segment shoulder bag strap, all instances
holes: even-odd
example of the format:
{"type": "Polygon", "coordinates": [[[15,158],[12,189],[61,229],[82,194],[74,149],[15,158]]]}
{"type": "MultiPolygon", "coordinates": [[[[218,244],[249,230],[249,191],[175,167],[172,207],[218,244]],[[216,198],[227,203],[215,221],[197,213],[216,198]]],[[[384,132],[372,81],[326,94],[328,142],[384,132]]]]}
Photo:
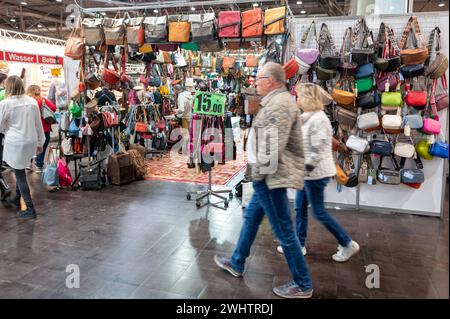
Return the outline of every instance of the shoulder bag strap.
{"type": "Polygon", "coordinates": [[[343,62],[350,62],[350,50],[352,46],[352,29],[353,28],[349,27],[345,30],[343,37],[343,39],[340,52],[341,53],[341,57],[343,62]],[[348,43],[346,42],[347,38],[349,39],[348,43]]]}
{"type": "Polygon", "coordinates": [[[387,36],[393,51],[394,51],[395,55],[396,56],[400,56],[400,49],[398,44],[394,36],[393,31],[390,27],[387,27],[387,36]]]}
{"type": "Polygon", "coordinates": [[[400,49],[404,49],[406,45],[409,34],[412,28],[413,18],[414,17],[410,17],[403,31],[402,37],[400,42],[399,47],[400,49]]]}
{"type": "Polygon", "coordinates": [[[309,34],[312,28],[315,44],[317,49],[318,40],[317,42],[317,35],[316,30],[315,21],[313,20],[307,29],[304,33],[301,40],[301,44],[304,45],[306,42],[308,38],[309,34]]]}

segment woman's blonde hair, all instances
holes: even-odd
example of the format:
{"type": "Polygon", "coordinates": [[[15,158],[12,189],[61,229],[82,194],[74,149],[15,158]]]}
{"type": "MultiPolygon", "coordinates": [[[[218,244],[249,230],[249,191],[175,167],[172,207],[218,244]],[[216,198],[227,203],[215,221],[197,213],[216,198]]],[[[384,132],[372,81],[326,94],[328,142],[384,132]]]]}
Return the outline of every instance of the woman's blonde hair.
{"type": "Polygon", "coordinates": [[[324,106],[330,104],[333,100],[329,93],[324,90],[323,88],[316,84],[312,83],[299,83],[296,87],[296,91],[298,98],[300,101],[301,105],[299,104],[303,111],[308,112],[320,111],[324,109],[324,106]]]}
{"type": "Polygon", "coordinates": [[[5,90],[5,96],[7,97],[14,96],[23,95],[25,94],[25,90],[24,85],[22,79],[18,76],[10,76],[5,80],[4,84],[5,90]]]}
{"type": "Polygon", "coordinates": [[[34,97],[37,92],[40,92],[41,89],[40,88],[38,85],[32,85],[28,86],[28,87],[26,91],[27,95],[34,97]]]}

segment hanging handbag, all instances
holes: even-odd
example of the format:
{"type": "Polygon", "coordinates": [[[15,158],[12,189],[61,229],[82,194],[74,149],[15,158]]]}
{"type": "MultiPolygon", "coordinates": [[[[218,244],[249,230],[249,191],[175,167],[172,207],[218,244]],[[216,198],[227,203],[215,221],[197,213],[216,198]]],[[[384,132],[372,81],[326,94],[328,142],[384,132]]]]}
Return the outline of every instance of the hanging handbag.
{"type": "Polygon", "coordinates": [[[80,130],[78,125],[77,124],[76,120],[72,120],[69,127],[68,132],[69,135],[75,136],[79,136],[80,130]]]}
{"type": "Polygon", "coordinates": [[[397,113],[398,114],[387,114],[383,115],[382,120],[382,126],[384,130],[398,130],[402,128],[402,118],[400,114],[400,108],[398,108],[397,113]]]}
{"type": "Polygon", "coordinates": [[[428,141],[427,139],[423,139],[416,143],[415,147],[418,155],[422,158],[427,160],[431,160],[435,157],[434,156],[430,154],[429,149],[431,145],[428,141]]]}
{"type": "Polygon", "coordinates": [[[351,57],[352,39],[353,35],[352,34],[352,28],[348,27],[345,32],[343,38],[340,52],[342,60],[342,62],[339,66],[338,69],[341,75],[345,77],[346,76],[353,76],[356,74],[357,70],[357,64],[351,62],[351,57]]]}
{"type": "Polygon", "coordinates": [[[385,184],[393,185],[397,185],[401,183],[401,177],[398,165],[394,157],[391,155],[390,157],[394,165],[394,169],[391,169],[383,168],[382,165],[384,157],[382,156],[380,160],[379,166],[377,172],[377,180],[382,183],[385,184]]]}
{"type": "Polygon", "coordinates": [[[115,19],[117,18],[110,18],[104,17],[102,23],[103,29],[105,37],[105,45],[124,45],[125,42],[126,30],[123,18],[115,19]]]}
{"type": "Polygon", "coordinates": [[[46,123],[51,125],[57,123],[57,121],[55,117],[55,114],[45,102],[45,99],[42,99],[41,114],[42,117],[46,123]]]}
{"type": "Polygon", "coordinates": [[[364,109],[369,109],[377,107],[381,104],[381,99],[379,94],[376,90],[371,92],[365,93],[357,96],[356,102],[356,106],[361,108],[364,109]]]}
{"type": "Polygon", "coordinates": [[[409,115],[404,116],[404,126],[408,126],[412,129],[421,129],[423,126],[423,121],[422,116],[421,116],[418,114],[407,114],[409,115]]]}
{"type": "Polygon", "coordinates": [[[368,179],[368,165],[367,161],[364,160],[362,163],[358,172],[358,181],[361,183],[367,183],[368,179]]]}
{"type": "Polygon", "coordinates": [[[436,142],[430,145],[429,148],[429,154],[432,156],[440,157],[441,158],[448,159],[449,157],[449,144],[445,142],[441,141],[436,141],[436,142]]]}
{"type": "Polygon", "coordinates": [[[317,39],[315,22],[314,19],[304,33],[301,40],[300,46],[296,49],[295,54],[298,59],[302,61],[306,64],[310,65],[314,64],[317,60],[320,54],[318,47],[318,41],[317,39]],[[314,47],[310,48],[309,45],[308,40],[310,33],[313,35],[313,39],[314,47]]]}
{"type": "Polygon", "coordinates": [[[400,69],[400,71],[402,75],[405,79],[409,79],[411,78],[420,76],[424,74],[424,65],[422,64],[413,64],[409,65],[403,65],[400,69]]]}
{"type": "Polygon", "coordinates": [[[378,114],[374,112],[370,112],[368,113],[362,114],[358,116],[357,121],[357,125],[359,129],[364,130],[369,130],[377,128],[380,128],[380,123],[378,114]]]}
{"type": "Polygon", "coordinates": [[[429,118],[425,118],[423,121],[423,126],[421,130],[423,133],[431,135],[436,135],[440,133],[441,128],[441,124],[437,120],[429,118]]]}
{"type": "Polygon", "coordinates": [[[295,59],[296,58],[291,58],[283,67],[285,74],[286,80],[288,80],[294,77],[297,73],[299,69],[299,66],[295,59]]]}
{"type": "Polygon", "coordinates": [[[370,143],[370,150],[371,154],[375,154],[383,156],[390,156],[393,152],[393,146],[391,142],[384,140],[372,140],[370,143]]]}
{"type": "Polygon", "coordinates": [[[47,161],[48,163],[46,167],[42,176],[42,183],[47,186],[52,187],[59,186],[59,180],[58,169],[53,150],[49,151],[47,161]]]}
{"type": "Polygon", "coordinates": [[[216,20],[214,11],[201,14],[189,15],[189,21],[191,25],[192,41],[201,43],[204,42],[212,41],[216,39],[215,35],[216,31],[216,20]]]}
{"type": "Polygon", "coordinates": [[[109,63],[110,53],[108,53],[108,49],[106,48],[105,52],[104,63],[104,68],[102,72],[102,77],[103,81],[114,87],[120,80],[120,74],[119,74],[117,65],[114,57],[111,58],[112,62],[114,69],[115,70],[110,70],[108,67],[109,63]]]}
{"type": "Polygon", "coordinates": [[[59,130],[64,131],[62,132],[68,131],[68,130],[70,126],[70,116],[68,112],[62,112],[60,113],[59,124],[59,130]]]}
{"type": "Polygon", "coordinates": [[[71,138],[63,138],[62,142],[61,143],[61,150],[63,155],[68,156],[72,156],[74,153],[73,149],[72,140],[71,138]]]}
{"type": "Polygon", "coordinates": [[[127,44],[136,45],[142,46],[145,42],[145,30],[143,24],[144,17],[137,17],[135,18],[129,18],[125,20],[126,28],[126,34],[127,44]]]}
{"type": "Polygon", "coordinates": [[[341,63],[341,59],[335,47],[333,39],[328,29],[328,26],[323,22],[319,35],[319,50],[320,54],[319,63],[320,66],[325,69],[337,69],[341,63]]]}
{"type": "Polygon", "coordinates": [[[401,65],[400,50],[397,43],[395,39],[392,31],[383,21],[380,25],[380,28],[378,36],[378,57],[375,61],[375,66],[379,71],[387,73],[397,71],[401,65]]]}
{"type": "Polygon", "coordinates": [[[71,114],[72,118],[78,119],[81,118],[83,109],[77,102],[73,100],[70,105],[68,109],[69,113],[71,114]]]}
{"type": "Polygon", "coordinates": [[[235,60],[236,61],[234,57],[227,56],[223,56],[222,61],[222,66],[225,70],[226,69],[234,68],[235,64],[235,60]]]}
{"type": "Polygon", "coordinates": [[[336,179],[337,183],[342,185],[346,185],[349,180],[349,177],[340,166],[341,165],[335,164],[336,170],[336,179]]]}
{"type": "Polygon", "coordinates": [[[184,21],[182,20],[182,16],[181,15],[177,17],[169,17],[169,30],[168,41],[174,43],[184,43],[189,42],[190,38],[190,26],[191,26],[189,21],[184,21]],[[176,21],[171,21],[171,20],[175,20],[176,21]]]}
{"type": "Polygon", "coordinates": [[[64,55],[74,60],[80,60],[83,58],[85,50],[85,39],[82,34],[82,30],[78,27],[74,29],[73,29],[69,37],[66,42],[64,53],[64,55]]]}
{"type": "Polygon", "coordinates": [[[331,80],[337,75],[337,71],[334,69],[323,69],[319,64],[316,68],[316,75],[318,80],[327,81],[331,80]]]}
{"type": "Polygon", "coordinates": [[[349,129],[353,128],[357,120],[357,114],[351,111],[341,107],[337,106],[335,110],[335,118],[340,125],[345,127],[349,129]]]}
{"type": "Polygon", "coordinates": [[[269,36],[274,35],[282,34],[286,32],[286,6],[275,8],[265,10],[264,23],[264,34],[269,36]]]}
{"type": "Polygon", "coordinates": [[[262,8],[256,8],[242,12],[242,38],[257,37],[261,37],[264,33],[262,8]]]}
{"type": "Polygon", "coordinates": [[[371,63],[373,59],[374,52],[372,35],[368,27],[364,18],[360,18],[357,22],[355,27],[355,31],[353,35],[353,46],[351,50],[352,56],[352,61],[360,65],[364,64],[371,63]]]}
{"type": "Polygon", "coordinates": [[[257,55],[247,55],[246,58],[246,67],[258,67],[259,59],[257,55]]]}
{"type": "Polygon", "coordinates": [[[241,15],[240,11],[219,11],[219,31],[218,35],[222,38],[236,38],[240,37],[240,29],[241,15]]]}
{"type": "Polygon", "coordinates": [[[145,17],[143,21],[145,32],[145,42],[150,43],[156,43],[167,42],[167,35],[168,37],[167,28],[167,15],[157,17],[145,17]]]}
{"type": "Polygon", "coordinates": [[[446,55],[442,52],[441,48],[440,33],[440,29],[436,26],[431,33],[430,36],[428,47],[430,58],[434,57],[434,59],[430,61],[426,68],[425,76],[426,76],[432,79],[437,79],[445,75],[445,73],[448,68],[448,59],[446,55]]]}
{"type": "Polygon", "coordinates": [[[408,106],[413,107],[416,109],[424,109],[426,106],[428,101],[427,92],[425,91],[407,91],[406,98],[405,96],[405,101],[408,106]]]}
{"type": "Polygon", "coordinates": [[[387,106],[400,107],[402,104],[402,97],[401,92],[383,92],[381,96],[381,104],[385,106],[387,106]]]}
{"type": "Polygon", "coordinates": [[[351,93],[350,91],[346,91],[341,89],[343,80],[342,77],[336,84],[331,94],[335,102],[340,106],[344,107],[348,109],[354,109],[355,107],[355,101],[356,97],[354,92],[353,83],[351,80],[351,93]]]}
{"type": "Polygon", "coordinates": [[[419,25],[416,16],[411,16],[403,32],[399,47],[401,51],[400,52],[402,63],[406,65],[423,64],[428,58],[429,54],[426,42],[421,33],[419,25]],[[405,48],[407,43],[408,37],[411,31],[413,32],[413,48],[405,48]]]}
{"type": "Polygon", "coordinates": [[[416,151],[411,138],[409,138],[409,142],[399,142],[397,138],[394,149],[394,154],[397,156],[404,158],[413,158],[416,153],[416,151]]]}
{"type": "Polygon", "coordinates": [[[442,86],[443,88],[443,92],[439,94],[436,94],[437,84],[438,80],[437,79],[433,79],[432,84],[432,88],[431,92],[430,103],[436,110],[436,112],[448,108],[449,103],[447,91],[447,84],[445,75],[441,77],[442,86]]]}
{"type": "Polygon", "coordinates": [[[369,63],[365,64],[358,66],[357,71],[355,75],[355,78],[358,79],[370,77],[373,77],[374,73],[374,66],[372,63],[369,63]]]}
{"type": "Polygon", "coordinates": [[[347,148],[352,150],[358,153],[363,153],[367,151],[369,147],[369,143],[367,140],[367,139],[359,137],[352,135],[350,135],[346,143],[347,148]]]}
{"type": "Polygon", "coordinates": [[[71,175],[69,167],[67,163],[64,159],[60,158],[59,158],[57,162],[58,182],[59,186],[64,187],[72,186],[73,179],[71,175]]]}
{"type": "Polygon", "coordinates": [[[386,92],[386,85],[388,85],[388,91],[392,91],[396,90],[398,85],[399,81],[398,75],[395,73],[383,73],[378,76],[376,80],[377,89],[382,92],[386,92]]]}
{"type": "Polygon", "coordinates": [[[372,90],[373,86],[373,77],[366,77],[368,78],[356,79],[355,84],[356,88],[358,91],[358,93],[362,93],[367,92],[372,90]]]}
{"type": "Polygon", "coordinates": [[[104,34],[102,26],[102,18],[84,18],[82,22],[83,32],[84,38],[85,36],[86,45],[98,47],[99,46],[104,42],[104,34]]]}

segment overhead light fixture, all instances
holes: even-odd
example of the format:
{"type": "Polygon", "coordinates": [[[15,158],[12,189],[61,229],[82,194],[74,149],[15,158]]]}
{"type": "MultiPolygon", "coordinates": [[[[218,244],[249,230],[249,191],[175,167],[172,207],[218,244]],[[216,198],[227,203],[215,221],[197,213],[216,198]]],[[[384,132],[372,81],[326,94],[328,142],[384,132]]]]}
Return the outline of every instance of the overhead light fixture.
{"type": "Polygon", "coordinates": [[[306,14],[306,12],[307,11],[303,10],[299,13],[304,14],[306,14]]]}
{"type": "Polygon", "coordinates": [[[158,9],[154,9],[153,11],[154,13],[158,13],[159,12],[158,9]]]}
{"type": "Polygon", "coordinates": [[[191,7],[191,11],[195,11],[196,10],[195,7],[191,7]]]}
{"type": "Polygon", "coordinates": [[[62,0],[56,0],[56,2],[62,2],[62,0]]]}
{"type": "Polygon", "coordinates": [[[445,3],[444,2],[440,2],[438,5],[438,7],[444,7],[445,5],[445,3]]]}
{"type": "Polygon", "coordinates": [[[16,22],[16,21],[13,17],[12,19],[11,17],[10,22],[16,22]]]}
{"type": "Polygon", "coordinates": [[[21,6],[22,5],[26,6],[27,4],[27,2],[21,2],[21,6]]]}
{"type": "Polygon", "coordinates": [[[257,3],[253,3],[253,7],[258,7],[260,5],[257,3]]]}
{"type": "Polygon", "coordinates": [[[42,28],[43,26],[40,24],[37,25],[38,28],[42,28]]]}
{"type": "Polygon", "coordinates": [[[301,5],[302,3],[302,1],[297,1],[296,3],[297,5],[301,5]]]}
{"type": "Polygon", "coordinates": [[[105,12],[101,12],[101,15],[106,16],[106,13],[105,12]]]}

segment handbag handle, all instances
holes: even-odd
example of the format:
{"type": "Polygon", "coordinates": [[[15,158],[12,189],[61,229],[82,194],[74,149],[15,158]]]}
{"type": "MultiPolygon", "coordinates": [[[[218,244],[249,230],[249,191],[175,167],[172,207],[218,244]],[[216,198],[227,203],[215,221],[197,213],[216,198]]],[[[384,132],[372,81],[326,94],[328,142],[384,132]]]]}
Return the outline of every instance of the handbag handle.
{"type": "Polygon", "coordinates": [[[307,29],[304,33],[301,40],[301,45],[304,45],[306,42],[308,38],[309,34],[311,30],[312,29],[316,46],[317,49],[318,43],[317,37],[316,26],[315,21],[313,20],[307,29]]]}
{"type": "Polygon", "coordinates": [[[319,50],[321,53],[325,51],[326,50],[330,51],[333,55],[338,55],[338,54],[335,47],[334,42],[330,33],[328,27],[324,22],[321,27],[321,30],[319,36],[319,50]]]}
{"type": "MultiPolygon", "coordinates": [[[[398,163],[393,154],[392,154],[389,156],[394,166],[394,170],[399,171],[400,169],[400,167],[398,163]]],[[[380,158],[379,167],[378,165],[378,170],[385,169],[387,168],[383,168],[382,164],[385,157],[386,156],[381,156],[380,158]]]]}
{"type": "Polygon", "coordinates": [[[351,46],[352,48],[352,29],[353,28],[349,27],[345,30],[343,37],[343,39],[340,52],[341,52],[341,55],[343,62],[349,62],[350,60],[351,59],[346,59],[346,57],[350,57],[351,52],[350,51],[351,46]],[[349,43],[346,42],[347,37],[348,37],[349,43]],[[349,50],[346,50],[347,47],[349,50]]]}
{"type": "Polygon", "coordinates": [[[431,61],[435,54],[440,51],[441,47],[440,33],[441,33],[440,29],[437,25],[432,31],[430,34],[428,45],[428,49],[430,57],[429,61],[431,61]]]}
{"type": "Polygon", "coordinates": [[[369,36],[371,37],[372,36],[370,31],[367,26],[366,22],[364,18],[361,18],[357,20],[356,24],[355,31],[353,34],[353,48],[358,49],[368,48],[372,48],[373,46],[373,38],[370,44],[369,41],[369,36]]]}
{"type": "Polygon", "coordinates": [[[418,39],[419,40],[421,36],[421,32],[419,24],[416,16],[411,16],[408,21],[407,25],[406,25],[399,45],[400,49],[404,49],[406,45],[410,32],[413,31],[413,43],[416,48],[420,46],[421,47],[423,47],[423,43],[418,43],[418,39]]]}

